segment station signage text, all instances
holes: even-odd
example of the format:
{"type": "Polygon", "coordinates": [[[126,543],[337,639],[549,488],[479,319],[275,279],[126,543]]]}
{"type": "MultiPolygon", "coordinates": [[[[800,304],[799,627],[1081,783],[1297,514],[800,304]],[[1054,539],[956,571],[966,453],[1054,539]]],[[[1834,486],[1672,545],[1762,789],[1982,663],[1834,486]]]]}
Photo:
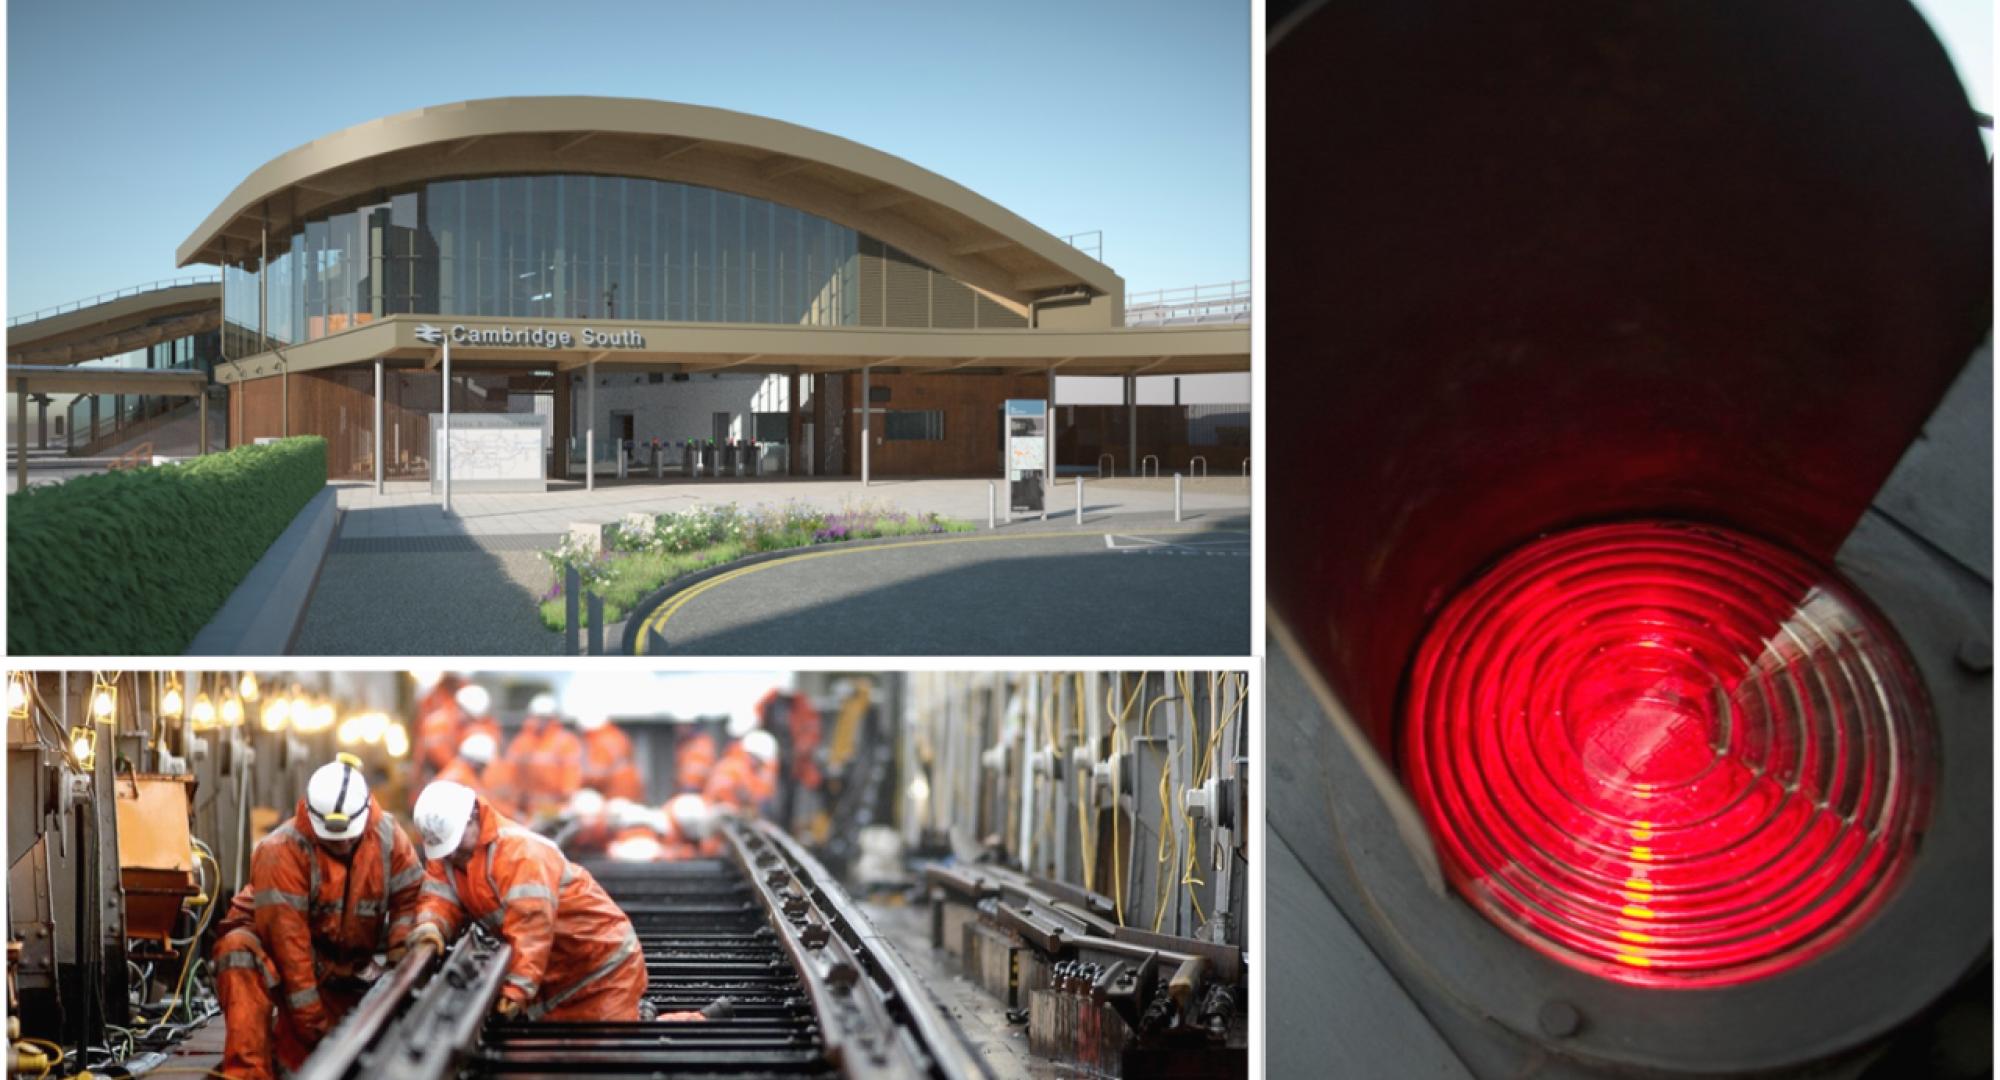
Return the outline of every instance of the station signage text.
{"type": "Polygon", "coordinates": [[[468,327],[462,324],[453,325],[448,332],[425,323],[416,329],[416,337],[429,344],[441,344],[447,335],[453,345],[494,346],[559,350],[582,348],[591,349],[646,348],[645,336],[634,329],[608,332],[589,327],[574,330],[539,327],[468,327]]]}

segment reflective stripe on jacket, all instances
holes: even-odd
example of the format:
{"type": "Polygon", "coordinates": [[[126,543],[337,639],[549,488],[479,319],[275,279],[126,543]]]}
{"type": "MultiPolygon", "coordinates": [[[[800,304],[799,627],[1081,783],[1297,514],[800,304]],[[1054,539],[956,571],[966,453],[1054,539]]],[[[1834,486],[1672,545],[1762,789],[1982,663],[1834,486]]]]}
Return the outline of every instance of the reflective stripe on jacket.
{"type": "Polygon", "coordinates": [[[440,859],[429,863],[418,919],[436,925],[449,939],[471,920],[512,945],[513,954],[502,983],[502,995],[533,1007],[527,1014],[536,1017],[590,988],[624,963],[640,947],[629,920],[587,871],[570,862],[553,842],[514,823],[481,799],[477,806],[479,831],[473,855],[462,869],[440,859]]]}

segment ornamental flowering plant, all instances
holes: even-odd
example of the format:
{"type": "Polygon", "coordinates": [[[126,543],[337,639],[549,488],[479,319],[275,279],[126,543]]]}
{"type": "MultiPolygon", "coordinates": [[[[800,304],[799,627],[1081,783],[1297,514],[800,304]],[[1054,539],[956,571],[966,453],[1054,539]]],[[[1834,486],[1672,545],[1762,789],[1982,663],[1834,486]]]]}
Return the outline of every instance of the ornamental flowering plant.
{"type": "Polygon", "coordinates": [[[745,509],[733,504],[704,505],[660,515],[631,514],[610,531],[605,552],[595,552],[571,537],[540,555],[550,565],[554,580],[539,599],[543,624],[554,631],[564,628],[563,580],[565,568],[576,567],[585,590],[604,596],[607,620],[619,620],[644,597],[675,579],[750,555],[853,540],[970,531],[972,523],[931,514],[914,514],[880,502],[849,502],[831,511],[794,501],[779,505],[745,509]]]}

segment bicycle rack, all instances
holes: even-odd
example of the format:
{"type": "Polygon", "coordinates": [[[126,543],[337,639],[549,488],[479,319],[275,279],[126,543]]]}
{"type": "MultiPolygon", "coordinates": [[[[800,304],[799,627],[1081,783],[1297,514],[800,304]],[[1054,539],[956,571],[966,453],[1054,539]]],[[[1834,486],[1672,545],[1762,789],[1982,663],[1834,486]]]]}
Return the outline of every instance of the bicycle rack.
{"type": "Polygon", "coordinates": [[[1206,463],[1205,456],[1197,455],[1190,459],[1189,468],[1189,473],[1190,477],[1196,475],[1194,467],[1197,462],[1201,466],[1199,475],[1203,478],[1207,478],[1208,474],[1208,468],[1206,463]]]}
{"type": "Polygon", "coordinates": [[[1248,477],[1250,469],[1250,459],[1246,456],[1242,463],[1241,473],[1244,478],[1248,477]]]}
{"type": "Polygon", "coordinates": [[[1105,468],[1107,462],[1111,463],[1111,475],[1115,476],[1115,456],[1109,452],[1100,454],[1099,458],[1097,462],[1098,476],[1100,478],[1107,476],[1105,468]]]}
{"type": "Polygon", "coordinates": [[[1144,456],[1141,463],[1140,476],[1150,475],[1146,472],[1146,463],[1151,462],[1151,476],[1157,478],[1160,474],[1160,468],[1158,455],[1149,454],[1144,456]]]}

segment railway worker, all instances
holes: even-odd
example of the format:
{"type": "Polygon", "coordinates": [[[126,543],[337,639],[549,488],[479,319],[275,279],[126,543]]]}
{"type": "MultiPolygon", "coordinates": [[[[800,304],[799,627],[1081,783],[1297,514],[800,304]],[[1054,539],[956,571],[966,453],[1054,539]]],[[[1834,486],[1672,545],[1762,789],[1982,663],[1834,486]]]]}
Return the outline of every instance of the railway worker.
{"type": "Polygon", "coordinates": [[[425,874],[414,845],[386,813],[376,811],[358,759],[345,754],[314,772],[292,818],[260,840],[251,857],[250,880],[233,899],[210,961],[226,1025],[221,1074],[240,1080],[275,1080],[274,1056],[287,1072],[301,1067],[310,1052],[365,991],[379,951],[399,960],[415,927],[425,874]]]}
{"type": "Polygon", "coordinates": [[[505,1019],[580,1021],[637,1021],[647,980],[644,958],[631,922],[587,871],[566,859],[554,843],[511,821],[466,786],[441,781],[422,791],[412,813],[430,866],[410,943],[428,939],[440,945],[474,921],[511,944],[512,953],[494,1014],[505,1019]]]}
{"type": "Polygon", "coordinates": [[[671,860],[699,857],[718,857],[721,853],[721,836],[715,831],[716,817],[714,809],[703,796],[692,793],[682,793],[668,800],[663,812],[666,829],[664,842],[671,860]]]}
{"type": "Polygon", "coordinates": [[[484,730],[474,730],[461,741],[457,757],[439,773],[438,779],[460,783],[472,788],[503,808],[503,813],[512,804],[511,793],[498,790],[497,780],[503,779],[496,764],[497,741],[492,734],[484,730]]]}
{"type": "Polygon", "coordinates": [[[777,781],[777,742],[768,731],[752,730],[734,743],[718,763],[703,794],[708,803],[720,809],[729,809],[753,817],[760,812],[763,803],[775,794],[777,781]]]}
{"type": "Polygon", "coordinates": [[[456,673],[447,672],[434,675],[419,675],[420,696],[416,704],[412,761],[417,769],[417,783],[424,782],[444,767],[455,753],[460,736],[460,720],[455,699],[456,693],[464,684],[456,673]]]}
{"type": "Polygon", "coordinates": [[[422,778],[433,778],[441,773],[455,756],[464,738],[475,731],[486,731],[498,739],[499,729],[490,714],[490,694],[485,688],[475,684],[460,684],[449,699],[419,714],[416,747],[422,778]]]}
{"type": "Polygon", "coordinates": [[[714,814],[703,797],[690,792],[674,796],[663,808],[656,809],[635,803],[616,800],[609,810],[615,834],[607,846],[607,854],[622,861],[675,861],[720,855],[720,838],[713,832],[714,814]]]}
{"type": "Polygon", "coordinates": [[[562,722],[554,695],[543,692],[534,698],[522,728],[509,745],[506,754],[507,770],[512,773],[517,792],[515,804],[524,816],[532,818],[558,813],[577,791],[583,787],[583,744],[576,734],[562,722]]]}
{"type": "Polygon", "coordinates": [[[681,736],[675,748],[676,790],[685,793],[700,793],[705,789],[718,757],[717,740],[712,732],[698,728],[681,736]]]}
{"type": "Polygon", "coordinates": [[[603,713],[592,713],[578,718],[584,746],[583,786],[596,789],[608,799],[615,798],[644,801],[644,783],[636,767],[631,739],[603,713]]]}
{"type": "Polygon", "coordinates": [[[585,788],[576,792],[560,811],[560,818],[567,824],[558,834],[559,845],[566,851],[579,852],[599,852],[604,850],[614,834],[609,807],[603,796],[594,789],[585,788]]]}

